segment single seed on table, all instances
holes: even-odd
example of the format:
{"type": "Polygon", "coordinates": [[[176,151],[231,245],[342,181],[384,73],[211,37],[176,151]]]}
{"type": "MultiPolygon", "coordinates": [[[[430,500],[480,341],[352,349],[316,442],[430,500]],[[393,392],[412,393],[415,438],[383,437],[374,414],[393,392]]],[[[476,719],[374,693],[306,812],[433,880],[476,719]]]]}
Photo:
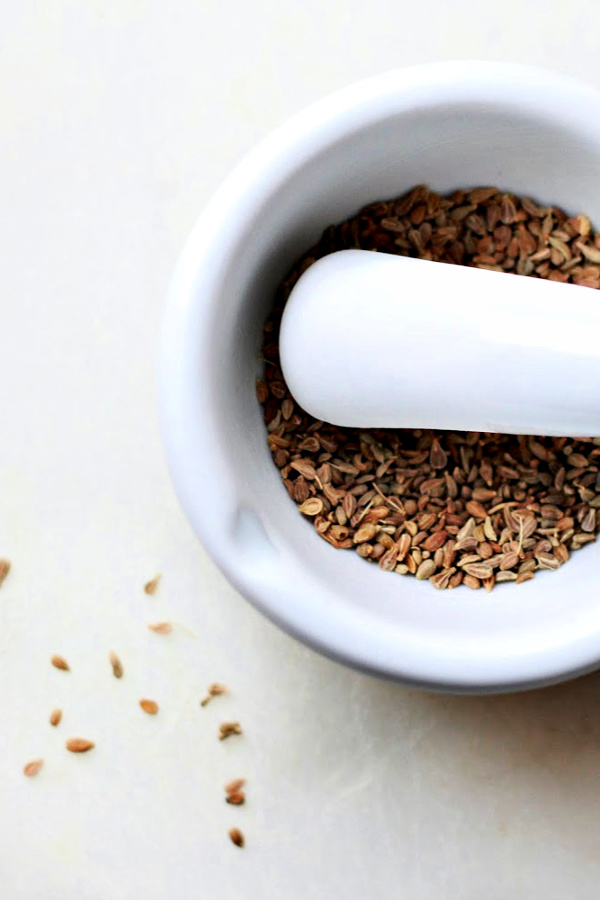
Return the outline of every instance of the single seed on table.
{"type": "Polygon", "coordinates": [[[173,628],[173,624],[169,622],[162,622],[160,623],[149,624],[148,628],[156,633],[164,635],[172,632],[173,628]]]}
{"type": "Polygon", "coordinates": [[[109,655],[109,660],[111,664],[114,677],[119,678],[123,676],[124,672],[122,664],[119,658],[115,652],[111,651],[109,655]]]}
{"type": "Polygon", "coordinates": [[[50,724],[55,727],[59,724],[62,718],[62,710],[56,707],[51,713],[49,719],[50,724]]]}
{"type": "Polygon", "coordinates": [[[4,581],[10,572],[11,564],[8,559],[2,558],[0,561],[0,588],[4,581]]]}
{"type": "Polygon", "coordinates": [[[95,747],[95,743],[86,739],[77,737],[67,740],[65,745],[67,750],[74,753],[81,753],[89,751],[95,747]]]}
{"type": "Polygon", "coordinates": [[[144,587],[145,594],[151,595],[155,594],[160,582],[162,575],[158,573],[154,578],[147,582],[144,587]]]}
{"type": "Polygon", "coordinates": [[[35,777],[40,771],[43,766],[43,759],[39,759],[33,760],[26,764],[23,769],[24,774],[28,777],[35,777]]]}
{"type": "Polygon", "coordinates": [[[224,740],[233,735],[239,735],[243,734],[241,726],[238,722],[225,722],[220,725],[219,730],[219,740],[224,740]]]}
{"type": "Polygon", "coordinates": [[[226,685],[219,683],[213,683],[209,686],[207,695],[200,703],[201,706],[204,707],[215,697],[224,694],[228,692],[228,689],[226,685]]]}
{"type": "Polygon", "coordinates": [[[159,712],[159,707],[157,703],[150,699],[141,699],[139,702],[141,709],[145,712],[150,715],[155,715],[159,712]]]}
{"type": "Polygon", "coordinates": [[[225,799],[228,804],[235,805],[243,805],[245,802],[245,793],[242,791],[233,791],[228,793],[225,799]]]}
{"type": "Polygon", "coordinates": [[[245,846],[245,839],[243,834],[239,828],[231,828],[228,833],[231,841],[235,845],[241,848],[245,846]]]}
{"type": "Polygon", "coordinates": [[[53,655],[50,660],[52,665],[56,668],[63,671],[70,671],[70,667],[66,660],[62,656],[58,655],[53,655]]]}
{"type": "Polygon", "coordinates": [[[230,794],[239,791],[243,788],[246,783],[246,778],[237,778],[225,784],[224,789],[226,794],[230,794]]]}

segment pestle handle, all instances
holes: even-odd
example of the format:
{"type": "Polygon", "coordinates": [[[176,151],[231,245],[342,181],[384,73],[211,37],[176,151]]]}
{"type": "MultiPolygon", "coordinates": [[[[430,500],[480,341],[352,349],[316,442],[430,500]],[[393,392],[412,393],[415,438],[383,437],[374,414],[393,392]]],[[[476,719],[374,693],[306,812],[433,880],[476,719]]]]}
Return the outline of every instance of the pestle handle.
{"type": "Polygon", "coordinates": [[[425,428],[567,436],[600,435],[600,293],[585,287],[498,272],[360,250],[343,250],[318,260],[300,277],[288,300],[281,324],[280,351],[283,374],[294,399],[312,416],[340,426],[370,428],[425,428]]]}

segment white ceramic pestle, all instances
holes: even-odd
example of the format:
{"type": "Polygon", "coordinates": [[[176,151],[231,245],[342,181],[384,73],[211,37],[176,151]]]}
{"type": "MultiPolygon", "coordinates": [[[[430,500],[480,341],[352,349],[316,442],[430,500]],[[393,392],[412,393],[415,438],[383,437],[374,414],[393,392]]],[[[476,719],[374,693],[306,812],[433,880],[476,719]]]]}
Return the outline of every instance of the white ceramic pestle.
{"type": "Polygon", "coordinates": [[[342,426],[396,428],[409,427],[553,435],[600,435],[600,295],[589,288],[486,270],[358,250],[336,251],[312,265],[300,278],[289,297],[282,320],[280,346],[282,370],[292,395],[305,410],[319,419],[342,426]]]}

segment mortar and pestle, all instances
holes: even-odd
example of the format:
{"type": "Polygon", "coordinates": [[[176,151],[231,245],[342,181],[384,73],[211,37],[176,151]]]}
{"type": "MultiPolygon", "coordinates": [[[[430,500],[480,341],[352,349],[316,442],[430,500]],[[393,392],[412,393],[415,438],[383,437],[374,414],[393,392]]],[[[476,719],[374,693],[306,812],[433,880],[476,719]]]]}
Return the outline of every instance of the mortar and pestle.
{"type": "MultiPolygon", "coordinates": [[[[458,587],[448,597],[413,579],[392,577],[350,553],[332,551],[296,511],[271,460],[255,388],[262,328],[279,281],[328,224],[344,219],[372,200],[399,195],[420,182],[443,194],[460,187],[492,184],[600,220],[600,94],[577,81],[534,68],[492,63],[465,62],[429,65],[381,75],[338,92],[293,118],[256,148],[225,182],[201,217],[181,255],[170,287],[161,343],[160,380],[162,428],[172,477],[187,515],[211,556],[241,593],[281,627],[327,655],[364,670],[426,688],[459,692],[498,692],[538,686],[576,675],[600,666],[600,605],[596,580],[600,548],[592,545],[550,576],[483,596],[458,587]]],[[[293,395],[308,412],[337,424],[361,427],[422,427],[555,435],[600,434],[600,298],[589,288],[361,251],[342,251],[318,261],[298,281],[283,315],[280,349],[285,376],[293,395]],[[338,363],[367,353],[371,333],[377,333],[377,350],[368,367],[338,363]]]]}

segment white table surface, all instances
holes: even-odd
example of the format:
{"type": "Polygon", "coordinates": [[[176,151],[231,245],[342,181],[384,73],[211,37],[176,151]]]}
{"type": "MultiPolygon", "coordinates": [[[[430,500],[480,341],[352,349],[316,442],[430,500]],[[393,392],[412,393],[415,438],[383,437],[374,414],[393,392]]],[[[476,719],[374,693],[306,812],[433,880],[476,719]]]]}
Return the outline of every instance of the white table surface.
{"type": "Polygon", "coordinates": [[[0,895],[7,900],[289,900],[506,900],[596,900],[600,889],[600,676],[526,695],[486,699],[432,696],[374,680],[324,660],[276,630],[235,593],[204,554],[178,506],[165,468],[157,426],[154,379],[155,349],[165,288],[178,251],[206,199],[245,151],[289,115],[334,88],[396,66],[460,56],[540,63],[600,84],[597,0],[509,0],[491,5],[470,0],[230,0],[0,0],[0,278],[2,319],[0,325],[0,554],[11,558],[14,568],[0,593],[0,895]],[[248,776],[248,803],[240,810],[224,804],[222,784],[238,774],[248,776]],[[213,679],[229,683],[231,694],[200,710],[198,700],[213,679]],[[67,754],[63,741],[74,734],[90,737],[98,746],[86,757],[67,754]],[[215,739],[219,721],[235,718],[243,723],[245,736],[221,743],[215,739]],[[168,619],[187,626],[162,637],[147,631],[146,623],[168,619]],[[114,647],[126,667],[121,682],[111,676],[106,655],[114,647]],[[234,823],[243,828],[248,844],[242,852],[229,843],[226,832],[234,823]],[[46,765],[37,779],[25,779],[21,766],[41,755],[46,765]],[[145,716],[136,704],[143,695],[160,701],[158,717],[145,716]],[[49,655],[60,652],[71,662],[70,674],[49,667],[49,655]],[[141,587],[159,570],[164,578],[153,599],[141,587]],[[65,718],[56,730],[46,721],[53,706],[62,706],[65,718]]]}

